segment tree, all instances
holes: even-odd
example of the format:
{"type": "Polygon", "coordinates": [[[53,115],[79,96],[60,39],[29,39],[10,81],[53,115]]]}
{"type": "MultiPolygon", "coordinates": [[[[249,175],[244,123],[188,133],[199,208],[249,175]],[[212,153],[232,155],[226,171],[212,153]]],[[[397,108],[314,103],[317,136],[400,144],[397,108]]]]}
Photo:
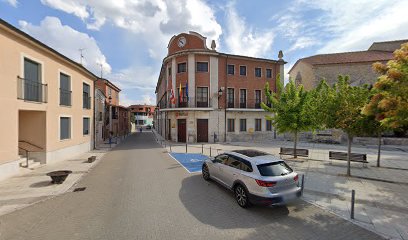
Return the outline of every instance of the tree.
{"type": "Polygon", "coordinates": [[[368,121],[362,113],[362,109],[369,100],[369,89],[365,86],[351,86],[349,83],[349,77],[339,75],[337,83],[332,87],[327,86],[324,80],[319,86],[321,87],[318,94],[322,98],[318,100],[318,108],[322,112],[319,116],[326,128],[334,128],[343,130],[347,134],[348,144],[347,169],[347,175],[351,176],[350,167],[351,144],[354,137],[361,134],[364,134],[366,121],[368,121]]]}
{"type": "Polygon", "coordinates": [[[298,133],[302,131],[308,131],[314,129],[315,124],[308,108],[310,107],[310,97],[307,91],[304,90],[302,85],[296,86],[292,80],[284,87],[282,85],[279,80],[281,76],[278,76],[278,81],[277,91],[275,94],[270,90],[268,82],[265,86],[265,92],[267,100],[271,105],[269,106],[264,103],[261,103],[261,107],[266,111],[273,113],[273,115],[267,117],[267,119],[272,121],[272,125],[277,129],[278,133],[291,132],[294,136],[294,157],[297,158],[297,150],[298,133]]]}
{"type": "Polygon", "coordinates": [[[394,52],[394,59],[387,62],[387,64],[377,63],[373,64],[373,68],[381,75],[373,87],[378,91],[371,99],[369,104],[365,108],[365,113],[374,115],[379,122],[383,125],[393,129],[403,128],[408,126],[408,47],[408,43],[404,43],[402,47],[394,52]]]}

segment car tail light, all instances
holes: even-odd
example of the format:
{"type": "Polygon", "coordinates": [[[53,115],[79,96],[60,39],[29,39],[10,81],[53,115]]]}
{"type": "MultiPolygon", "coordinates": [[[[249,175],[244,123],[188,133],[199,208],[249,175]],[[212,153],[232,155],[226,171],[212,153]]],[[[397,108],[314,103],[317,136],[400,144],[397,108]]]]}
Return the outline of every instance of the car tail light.
{"type": "Polygon", "coordinates": [[[297,174],[294,178],[294,181],[297,182],[299,178],[299,176],[297,174]]]}
{"type": "Polygon", "coordinates": [[[276,183],[276,182],[267,181],[257,180],[256,178],[256,181],[259,186],[266,187],[272,187],[277,184],[276,183]]]}

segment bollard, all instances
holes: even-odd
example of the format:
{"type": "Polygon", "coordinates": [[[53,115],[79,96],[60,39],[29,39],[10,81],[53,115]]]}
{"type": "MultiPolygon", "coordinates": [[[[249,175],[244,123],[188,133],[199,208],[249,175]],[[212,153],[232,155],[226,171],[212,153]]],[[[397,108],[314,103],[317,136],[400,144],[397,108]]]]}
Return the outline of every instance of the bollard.
{"type": "Polygon", "coordinates": [[[202,155],[203,153],[203,143],[202,145],[202,155]]]}
{"type": "Polygon", "coordinates": [[[186,144],[186,154],[188,152],[187,149],[187,141],[186,144]]]}
{"type": "Polygon", "coordinates": [[[164,141],[164,148],[166,148],[166,141],[164,141]]]}
{"type": "Polygon", "coordinates": [[[210,158],[211,156],[211,145],[209,151],[210,149],[210,158]]]}
{"type": "Polygon", "coordinates": [[[351,211],[350,215],[351,219],[354,219],[354,212],[355,196],[355,190],[352,190],[351,201],[351,211]]]}
{"type": "Polygon", "coordinates": [[[304,186],[304,174],[302,174],[301,187],[301,196],[303,196],[304,186]]]}
{"type": "Polygon", "coordinates": [[[169,143],[170,152],[172,152],[171,148],[171,144],[169,143]]]}

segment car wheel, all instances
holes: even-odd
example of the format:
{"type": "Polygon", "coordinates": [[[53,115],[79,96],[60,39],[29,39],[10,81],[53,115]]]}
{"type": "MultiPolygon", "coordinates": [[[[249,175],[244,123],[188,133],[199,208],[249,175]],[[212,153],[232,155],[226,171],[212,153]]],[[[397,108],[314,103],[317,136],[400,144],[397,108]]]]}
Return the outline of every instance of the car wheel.
{"type": "Polygon", "coordinates": [[[248,197],[248,193],[246,189],[241,185],[240,184],[236,186],[234,191],[235,193],[235,197],[237,202],[240,207],[244,208],[248,208],[250,205],[250,203],[248,197]]]}
{"type": "Polygon", "coordinates": [[[202,173],[203,179],[207,181],[210,180],[210,175],[208,167],[205,163],[202,167],[202,173]]]}

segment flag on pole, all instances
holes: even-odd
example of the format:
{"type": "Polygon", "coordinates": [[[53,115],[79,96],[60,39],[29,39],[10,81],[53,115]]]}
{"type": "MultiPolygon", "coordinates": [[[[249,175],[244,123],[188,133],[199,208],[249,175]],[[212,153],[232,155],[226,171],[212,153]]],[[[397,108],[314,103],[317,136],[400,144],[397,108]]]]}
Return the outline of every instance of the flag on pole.
{"type": "Polygon", "coordinates": [[[179,93],[179,102],[182,102],[182,96],[183,98],[182,94],[183,96],[182,91],[182,86],[180,82],[179,93]]]}
{"type": "Polygon", "coordinates": [[[175,104],[175,98],[173,88],[171,88],[170,99],[171,104],[175,104]]]}
{"type": "Polygon", "coordinates": [[[186,90],[184,91],[186,91],[187,103],[189,101],[188,88],[188,81],[186,84],[186,90]]]}

